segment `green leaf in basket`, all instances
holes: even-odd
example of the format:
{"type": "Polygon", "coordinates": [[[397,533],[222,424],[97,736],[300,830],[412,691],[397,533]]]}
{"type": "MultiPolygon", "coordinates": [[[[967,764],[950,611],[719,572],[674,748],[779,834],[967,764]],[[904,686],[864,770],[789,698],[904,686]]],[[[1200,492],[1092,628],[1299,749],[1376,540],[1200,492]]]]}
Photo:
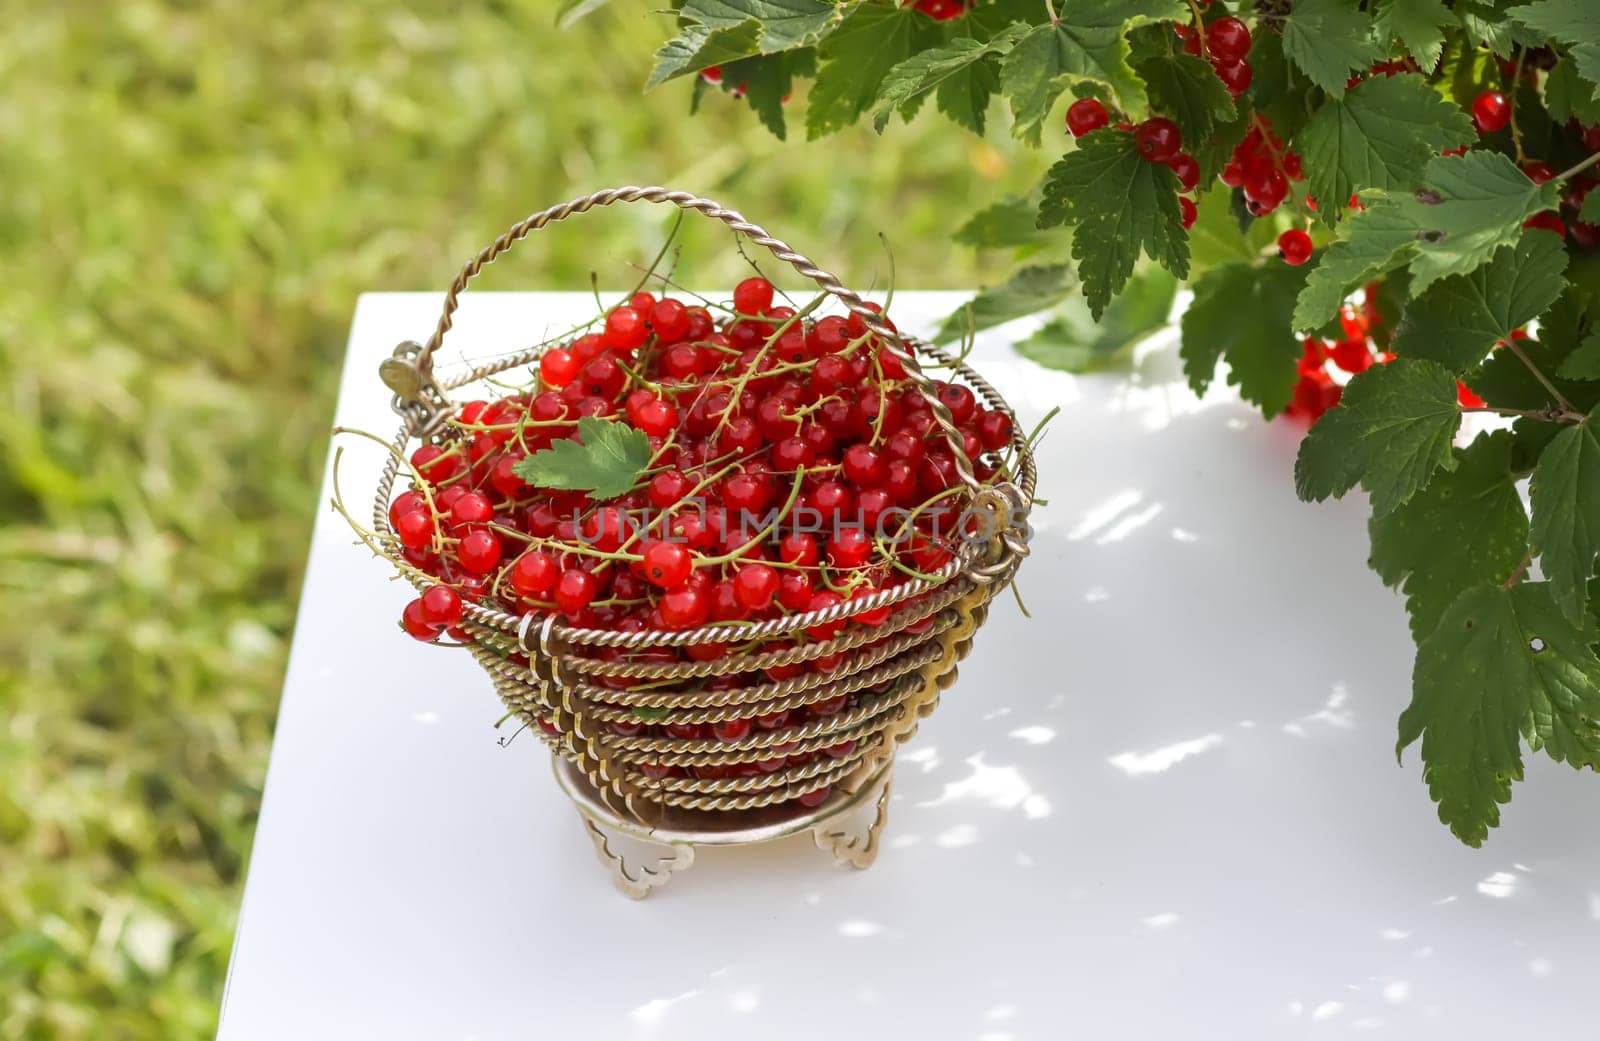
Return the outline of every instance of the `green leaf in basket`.
{"type": "Polygon", "coordinates": [[[632,715],[637,719],[648,722],[659,722],[670,717],[670,709],[663,707],[656,707],[636,706],[632,708],[632,715]]]}
{"type": "Polygon", "coordinates": [[[578,440],[558,440],[549,447],[524,458],[513,467],[514,474],[531,485],[548,489],[589,491],[595,499],[611,499],[622,495],[632,488],[648,465],[651,453],[648,440],[644,432],[623,423],[584,416],[578,422],[578,440]]]}

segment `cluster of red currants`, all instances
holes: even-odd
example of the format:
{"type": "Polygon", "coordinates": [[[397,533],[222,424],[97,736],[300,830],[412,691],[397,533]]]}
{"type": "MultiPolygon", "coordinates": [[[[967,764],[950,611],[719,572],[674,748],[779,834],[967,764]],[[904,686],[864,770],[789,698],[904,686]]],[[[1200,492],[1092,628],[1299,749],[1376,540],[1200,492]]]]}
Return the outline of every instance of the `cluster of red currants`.
{"type": "MultiPolygon", "coordinates": [[[[1374,365],[1392,361],[1395,356],[1388,348],[1393,329],[1375,304],[1378,286],[1374,283],[1367,286],[1361,301],[1342,305],[1339,316],[1342,338],[1330,340],[1309,337],[1304,341],[1302,357],[1298,364],[1298,379],[1284,414],[1313,423],[1341,400],[1343,386],[1334,376],[1334,372],[1353,377],[1374,365]]],[[[1464,407],[1481,407],[1484,401],[1463,382],[1458,381],[1458,402],[1464,407]]],[[[1524,339],[1527,334],[1520,329],[1513,331],[1512,339],[1524,339]]]]}
{"type": "Polygon", "coordinates": [[[1174,31],[1182,42],[1185,53],[1206,58],[1231,95],[1237,98],[1248,90],[1253,78],[1253,70],[1248,60],[1252,39],[1248,26],[1240,18],[1225,16],[1206,24],[1203,31],[1182,23],[1175,24],[1174,31]]]}
{"type": "MultiPolygon", "coordinates": [[[[445,436],[411,454],[416,480],[392,502],[388,516],[403,559],[438,581],[403,610],[402,627],[416,639],[471,638],[461,627],[464,602],[478,603],[515,613],[560,614],[574,626],[631,632],[772,619],[835,607],[938,570],[951,560],[962,534],[957,453],[927,398],[907,380],[903,363],[856,315],[817,317],[777,302],[772,284],[756,276],[738,284],[726,309],[639,292],[604,316],[603,327],[542,354],[533,384],[523,392],[463,406],[445,436]],[[580,417],[605,418],[643,433],[650,456],[631,489],[614,499],[531,486],[518,474],[521,460],[576,434],[580,417]]],[[[961,452],[981,482],[994,479],[1014,432],[1009,414],[985,408],[963,384],[940,381],[935,392],[956,428],[961,452]]],[[[753,726],[776,728],[785,720],[763,718],[715,724],[616,724],[622,732],[739,739],[753,726]]],[[[634,661],[714,660],[730,652],[729,644],[698,642],[679,648],[605,651],[634,661]]],[[[713,682],[739,685],[840,668],[844,656],[836,652],[807,662],[713,682]]],[[[892,610],[884,606],[806,629],[803,641],[827,641],[851,626],[882,627],[892,610]]],[[[806,719],[845,710],[853,694],[794,711],[806,719]]]]}
{"type": "MultiPolygon", "coordinates": [[[[1197,217],[1196,205],[1188,195],[1199,185],[1200,167],[1194,157],[1182,151],[1183,142],[1180,128],[1172,121],[1163,117],[1154,117],[1135,126],[1124,121],[1111,126],[1114,132],[1132,133],[1139,153],[1148,161],[1168,166],[1178,178],[1183,195],[1179,199],[1184,229],[1191,228],[1197,217]]],[[[1065,122],[1070,133],[1077,138],[1111,125],[1110,113],[1103,103],[1094,97],[1080,99],[1068,107],[1065,122]]]]}

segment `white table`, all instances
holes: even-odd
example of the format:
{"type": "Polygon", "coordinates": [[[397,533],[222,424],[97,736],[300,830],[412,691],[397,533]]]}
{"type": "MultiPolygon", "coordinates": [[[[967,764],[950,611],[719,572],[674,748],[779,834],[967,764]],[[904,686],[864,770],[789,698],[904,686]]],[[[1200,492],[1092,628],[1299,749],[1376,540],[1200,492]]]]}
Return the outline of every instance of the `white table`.
{"type": "MultiPolygon", "coordinates": [[[[325,506],[320,509],[219,1032],[223,1041],[594,1038],[1133,1038],[1300,1038],[1374,1029],[1402,1039],[1581,1035],[1592,1031],[1600,956],[1600,784],[1536,755],[1486,849],[1465,849],[1436,822],[1412,750],[1403,769],[1394,763],[1395,717],[1408,698],[1411,647],[1400,602],[1366,570],[1365,504],[1299,505],[1289,476],[1299,428],[1263,422],[1225,390],[1198,402],[1182,385],[1170,350],[1150,351],[1131,376],[1079,378],[1040,369],[1011,353],[1004,330],[982,338],[974,358],[1030,425],[1053,404],[1064,408],[1042,447],[1037,537],[1020,579],[1031,622],[1004,596],[954,688],[900,757],[884,850],[870,871],[840,870],[804,836],[749,850],[705,849],[694,867],[642,904],[618,896],[550,775],[547,753],[531,736],[497,747],[498,700],[466,655],[410,643],[394,626],[407,595],[325,506]]],[[[398,340],[426,336],[439,306],[431,293],[363,296],[353,326],[337,421],[388,435],[396,428],[374,368],[398,340]]],[[[594,306],[586,294],[467,294],[452,356],[510,350],[594,306]]],[[[349,440],[343,479],[358,516],[367,512],[375,454],[349,440]]],[[[925,328],[959,296],[900,293],[893,314],[903,328],[925,328]]]]}

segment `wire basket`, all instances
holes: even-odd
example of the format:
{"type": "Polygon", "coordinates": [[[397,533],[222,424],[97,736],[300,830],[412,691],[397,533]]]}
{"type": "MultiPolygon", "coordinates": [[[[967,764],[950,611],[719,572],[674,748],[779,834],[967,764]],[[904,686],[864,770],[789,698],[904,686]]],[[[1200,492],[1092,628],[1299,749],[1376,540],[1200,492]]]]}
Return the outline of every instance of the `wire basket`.
{"type": "MultiPolygon", "coordinates": [[[[460,628],[506,706],[546,740],[593,806],[608,809],[611,825],[635,824],[641,833],[769,837],[772,823],[808,826],[860,801],[863,787],[885,777],[897,743],[906,740],[952,682],[993,597],[1010,581],[1026,552],[1027,519],[1036,486],[1031,447],[1012,423],[1010,480],[980,480],[953,418],[921,367],[924,359],[950,370],[990,408],[1011,413],[1001,396],[971,368],[942,350],[899,333],[837,279],[738,213],[709,200],[658,187],[623,187],[594,193],[533,214],[510,228],[463,267],[446,292],[442,316],[426,344],[402,343],[380,369],[403,421],[378,484],[373,522],[380,541],[396,545],[387,511],[410,443],[449,439],[450,392],[505,370],[534,363],[549,345],[541,345],[443,380],[435,379],[432,361],[452,323],[461,294],[484,267],[535,230],[600,207],[637,202],[663,203],[719,221],[790,267],[863,322],[928,401],[938,430],[950,443],[968,527],[983,536],[964,540],[940,569],[826,609],[737,626],[711,624],[691,629],[624,632],[574,627],[556,613],[513,614],[488,604],[466,603],[460,628]],[[762,717],[788,719],[774,729],[754,727],[738,741],[668,736],[660,726],[638,727],[640,717],[682,724],[707,724],[762,717]],[[712,660],[662,661],[657,648],[726,645],[712,660]],[[766,673],[842,654],[832,672],[806,671],[775,681],[766,673]],[[814,638],[829,623],[841,623],[835,635],[814,638]],[[819,804],[805,798],[825,788],[832,793],[819,804]],[[876,625],[850,624],[868,614],[876,625]]],[[[433,581],[429,576],[397,559],[398,570],[421,590],[433,581]]]]}

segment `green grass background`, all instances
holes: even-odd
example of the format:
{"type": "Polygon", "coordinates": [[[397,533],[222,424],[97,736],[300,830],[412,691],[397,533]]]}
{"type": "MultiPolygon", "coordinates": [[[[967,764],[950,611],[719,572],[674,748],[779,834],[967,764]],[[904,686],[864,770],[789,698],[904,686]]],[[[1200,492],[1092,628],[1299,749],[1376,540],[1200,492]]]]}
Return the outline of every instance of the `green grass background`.
{"type": "MultiPolygon", "coordinates": [[[[1003,131],[986,144],[928,114],[879,138],[865,127],[817,144],[774,141],[744,106],[721,94],[690,120],[684,83],[642,94],[651,51],[670,30],[669,18],[620,0],[567,30],[556,29],[557,0],[478,4],[13,0],[0,33],[0,672],[0,1038],[189,1039],[213,1035],[311,523],[346,325],[361,290],[442,288],[467,256],[522,213],[603,186],[654,181],[707,193],[743,210],[856,283],[885,279],[881,231],[891,238],[901,287],[959,288],[999,271],[950,241],[949,231],[981,202],[1036,180],[1044,157],[1012,149],[1003,131]]],[[[579,234],[554,234],[492,270],[491,289],[581,288],[594,267],[619,284],[625,260],[648,260],[665,230],[658,213],[591,218],[579,234]]],[[[686,239],[685,278],[715,286],[742,270],[724,238],[698,233],[686,239]]]]}

